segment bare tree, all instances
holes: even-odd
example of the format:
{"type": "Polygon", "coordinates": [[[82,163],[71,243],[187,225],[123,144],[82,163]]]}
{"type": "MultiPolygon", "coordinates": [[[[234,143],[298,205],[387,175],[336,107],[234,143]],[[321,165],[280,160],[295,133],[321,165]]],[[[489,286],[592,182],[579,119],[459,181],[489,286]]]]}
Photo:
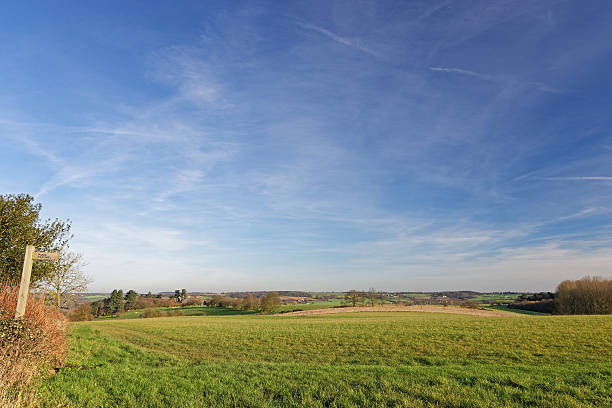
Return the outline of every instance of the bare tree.
{"type": "Polygon", "coordinates": [[[370,301],[372,307],[374,307],[377,297],[377,292],[375,288],[371,287],[366,294],[367,299],[370,301]]]}
{"type": "Polygon", "coordinates": [[[388,294],[384,292],[380,292],[378,295],[378,298],[380,306],[384,306],[384,305],[388,299],[388,294]]]}
{"type": "Polygon", "coordinates": [[[53,270],[47,277],[42,280],[39,286],[43,289],[49,291],[49,296],[51,299],[51,303],[60,308],[76,298],[76,293],[85,291],[91,280],[83,274],[83,270],[85,263],[82,258],[81,254],[64,251],[62,251],[58,260],[53,262],[53,270]]]}
{"type": "Polygon", "coordinates": [[[559,284],[555,296],[555,303],[556,313],[563,314],[612,314],[612,279],[605,279],[601,277],[590,277],[588,276],[576,281],[564,281],[559,284]]]}
{"type": "Polygon", "coordinates": [[[346,302],[351,303],[353,307],[354,306],[362,299],[363,299],[363,295],[362,293],[355,290],[350,290],[350,291],[346,293],[344,298],[346,302]]]}

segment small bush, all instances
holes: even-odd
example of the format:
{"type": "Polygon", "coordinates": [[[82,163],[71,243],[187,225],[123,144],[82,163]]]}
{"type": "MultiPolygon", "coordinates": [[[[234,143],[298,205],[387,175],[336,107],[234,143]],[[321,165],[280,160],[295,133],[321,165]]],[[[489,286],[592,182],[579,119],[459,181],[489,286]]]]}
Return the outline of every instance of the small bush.
{"type": "Polygon", "coordinates": [[[465,301],[461,303],[460,302],[460,306],[466,308],[473,309],[477,309],[480,307],[478,303],[473,301],[465,301]]]}
{"type": "Polygon", "coordinates": [[[88,321],[93,320],[94,317],[91,312],[91,308],[90,304],[86,303],[80,305],[73,309],[68,312],[68,319],[73,322],[78,321],[88,321]]]}
{"type": "Polygon", "coordinates": [[[514,309],[522,310],[531,311],[542,313],[553,313],[554,309],[554,299],[547,299],[549,300],[533,301],[515,302],[508,305],[509,308],[514,309]]]}
{"type": "Polygon", "coordinates": [[[145,309],[141,316],[143,318],[150,318],[161,317],[165,314],[161,311],[157,309],[145,309]]]}
{"type": "Polygon", "coordinates": [[[184,314],[183,310],[177,309],[179,310],[172,310],[167,312],[167,316],[184,316],[184,314]]]}
{"type": "Polygon", "coordinates": [[[182,306],[201,306],[204,304],[204,300],[202,298],[198,297],[191,297],[189,298],[188,298],[182,302],[182,306]]]}
{"type": "Polygon", "coordinates": [[[177,302],[173,299],[165,298],[149,298],[141,296],[135,300],[134,307],[136,309],[144,309],[158,307],[173,307],[177,306],[177,302]]]}

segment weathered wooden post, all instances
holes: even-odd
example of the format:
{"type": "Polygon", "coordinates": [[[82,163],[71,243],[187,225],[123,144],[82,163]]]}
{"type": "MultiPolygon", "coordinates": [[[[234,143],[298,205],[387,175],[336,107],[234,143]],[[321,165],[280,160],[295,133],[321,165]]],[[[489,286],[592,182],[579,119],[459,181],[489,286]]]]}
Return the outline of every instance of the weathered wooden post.
{"type": "Polygon", "coordinates": [[[27,245],[25,255],[18,299],[15,316],[16,319],[21,318],[24,316],[27,303],[33,261],[34,259],[41,260],[57,260],[59,257],[59,253],[34,252],[34,246],[30,245],[27,245]]]}
{"type": "Polygon", "coordinates": [[[31,273],[33,260],[34,246],[28,245],[26,248],[25,257],[24,261],[19,293],[15,317],[16,319],[24,316],[26,307],[28,294],[29,290],[30,280],[31,273]]]}

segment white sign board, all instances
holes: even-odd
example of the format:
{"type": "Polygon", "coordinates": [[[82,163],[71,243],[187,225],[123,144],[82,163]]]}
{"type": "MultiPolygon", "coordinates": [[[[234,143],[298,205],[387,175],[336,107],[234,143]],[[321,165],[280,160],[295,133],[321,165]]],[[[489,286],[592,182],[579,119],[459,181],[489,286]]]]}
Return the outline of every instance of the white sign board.
{"type": "Polygon", "coordinates": [[[58,260],[59,258],[59,253],[57,252],[34,252],[34,258],[35,260],[44,261],[58,260]]]}

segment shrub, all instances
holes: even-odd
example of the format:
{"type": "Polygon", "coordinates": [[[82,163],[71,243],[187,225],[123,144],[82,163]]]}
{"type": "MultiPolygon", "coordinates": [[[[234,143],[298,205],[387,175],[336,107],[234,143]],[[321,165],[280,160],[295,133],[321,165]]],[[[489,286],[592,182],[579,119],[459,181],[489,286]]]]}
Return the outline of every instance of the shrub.
{"type": "Polygon", "coordinates": [[[202,306],[204,302],[202,298],[198,297],[190,297],[183,301],[182,304],[184,306],[202,306]]]}
{"type": "Polygon", "coordinates": [[[478,303],[473,301],[465,301],[461,303],[460,302],[460,306],[466,308],[474,309],[478,309],[480,307],[478,303]]]}
{"type": "Polygon", "coordinates": [[[140,316],[143,318],[150,318],[161,317],[165,314],[161,311],[157,309],[152,309],[148,308],[150,309],[145,309],[142,315],[140,316]]]}
{"type": "Polygon", "coordinates": [[[552,313],[554,308],[554,300],[550,299],[547,300],[535,301],[515,302],[509,305],[510,308],[515,309],[545,313],[552,313]]]}
{"type": "Polygon", "coordinates": [[[86,321],[93,320],[94,317],[91,312],[91,305],[87,303],[79,305],[75,308],[71,309],[68,313],[68,319],[71,321],[86,321]]]}
{"type": "Polygon", "coordinates": [[[134,304],[134,309],[144,309],[156,307],[173,307],[178,305],[174,299],[162,298],[149,298],[141,296],[141,297],[137,298],[134,304]]]}
{"type": "Polygon", "coordinates": [[[66,319],[57,309],[45,307],[44,296],[29,296],[24,317],[17,320],[13,318],[18,296],[18,283],[13,281],[0,281],[0,406],[26,406],[32,404],[35,397],[31,385],[33,381],[45,367],[62,366],[65,355],[65,335],[66,319]]]}
{"type": "Polygon", "coordinates": [[[179,310],[172,310],[167,312],[167,316],[184,316],[184,314],[183,310],[177,309],[179,310]]]}

